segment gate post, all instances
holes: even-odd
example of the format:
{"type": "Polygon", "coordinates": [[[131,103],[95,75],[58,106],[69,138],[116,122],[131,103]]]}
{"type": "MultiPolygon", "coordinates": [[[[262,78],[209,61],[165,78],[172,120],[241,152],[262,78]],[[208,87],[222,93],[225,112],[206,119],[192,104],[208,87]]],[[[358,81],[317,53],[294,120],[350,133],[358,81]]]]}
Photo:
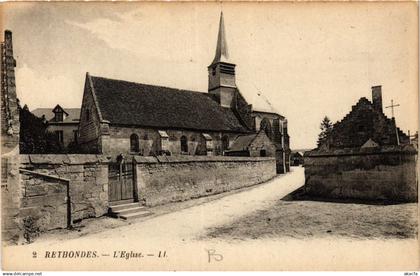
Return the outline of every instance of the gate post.
{"type": "Polygon", "coordinates": [[[124,180],[123,176],[124,170],[123,172],[124,159],[124,155],[122,153],[117,156],[117,160],[119,168],[119,174],[118,178],[121,184],[120,187],[120,192],[121,196],[123,194],[123,190],[124,180]]]}
{"type": "Polygon", "coordinates": [[[133,198],[135,202],[139,202],[139,197],[137,181],[138,181],[137,174],[137,163],[135,158],[134,155],[132,161],[133,179],[133,198]]]}

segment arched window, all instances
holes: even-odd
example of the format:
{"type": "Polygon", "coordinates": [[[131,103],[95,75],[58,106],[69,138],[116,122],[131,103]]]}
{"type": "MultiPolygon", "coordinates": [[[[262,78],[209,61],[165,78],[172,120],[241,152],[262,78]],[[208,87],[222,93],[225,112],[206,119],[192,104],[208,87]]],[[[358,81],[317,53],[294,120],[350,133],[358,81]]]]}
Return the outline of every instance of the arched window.
{"type": "Polygon", "coordinates": [[[227,136],[223,136],[222,139],[222,151],[228,150],[229,148],[229,137],[227,136]]]}
{"type": "Polygon", "coordinates": [[[139,138],[137,134],[132,134],[130,137],[130,151],[133,152],[139,152],[139,138]]]}
{"type": "Polygon", "coordinates": [[[272,131],[271,124],[269,120],[270,119],[265,118],[261,121],[260,128],[260,129],[265,131],[266,134],[271,140],[272,136],[272,131]]]}
{"type": "Polygon", "coordinates": [[[186,136],[182,136],[180,140],[181,144],[181,152],[187,153],[188,151],[188,143],[187,138],[186,136]]]}

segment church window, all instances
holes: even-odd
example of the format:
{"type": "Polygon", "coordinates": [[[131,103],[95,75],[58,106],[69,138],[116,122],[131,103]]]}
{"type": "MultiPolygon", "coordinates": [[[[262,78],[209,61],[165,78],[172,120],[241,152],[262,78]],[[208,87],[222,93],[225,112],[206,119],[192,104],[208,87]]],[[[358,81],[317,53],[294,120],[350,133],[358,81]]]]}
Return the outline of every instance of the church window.
{"type": "Polygon", "coordinates": [[[130,137],[130,151],[133,152],[139,152],[139,138],[137,134],[132,134],[130,137]]]}
{"type": "Polygon", "coordinates": [[[182,136],[180,140],[181,144],[181,152],[187,153],[188,151],[188,142],[186,136],[182,136]]]}
{"type": "Polygon", "coordinates": [[[90,113],[89,109],[86,109],[86,113],[85,111],[86,116],[86,120],[89,121],[90,119],[90,113]]]}
{"type": "Polygon", "coordinates": [[[222,139],[222,151],[228,150],[229,146],[229,137],[227,136],[223,136],[222,139]]]}
{"type": "Polygon", "coordinates": [[[263,149],[261,150],[260,151],[260,156],[262,157],[266,157],[266,151],[267,150],[263,149]]]}
{"type": "Polygon", "coordinates": [[[261,130],[265,130],[264,131],[269,138],[271,139],[272,137],[272,130],[271,125],[269,119],[265,118],[261,121],[260,128],[261,130]]]}

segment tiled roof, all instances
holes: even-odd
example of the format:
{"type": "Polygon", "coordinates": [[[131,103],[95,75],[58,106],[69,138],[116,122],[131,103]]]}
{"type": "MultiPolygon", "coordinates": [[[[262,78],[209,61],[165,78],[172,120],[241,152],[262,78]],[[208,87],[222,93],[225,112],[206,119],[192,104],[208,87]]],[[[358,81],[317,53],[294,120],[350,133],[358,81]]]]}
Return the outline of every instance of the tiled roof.
{"type": "Polygon", "coordinates": [[[158,86],[137,83],[92,76],[88,75],[91,79],[94,91],[103,119],[110,121],[111,124],[124,125],[131,125],[147,127],[155,127],[164,129],[169,128],[175,128],[216,131],[245,132],[249,132],[239,121],[231,109],[222,107],[206,93],[203,93],[158,86]]]}
{"type": "Polygon", "coordinates": [[[229,151],[242,151],[247,150],[250,145],[258,134],[252,134],[248,135],[242,135],[237,137],[234,141],[229,149],[229,151]]]}
{"type": "Polygon", "coordinates": [[[46,120],[52,123],[78,123],[78,122],[80,118],[80,108],[63,108],[64,111],[68,114],[64,120],[63,122],[57,122],[53,121],[55,114],[51,111],[53,111],[53,108],[38,108],[32,111],[31,111],[34,115],[40,118],[44,115],[45,115],[46,120]]]}

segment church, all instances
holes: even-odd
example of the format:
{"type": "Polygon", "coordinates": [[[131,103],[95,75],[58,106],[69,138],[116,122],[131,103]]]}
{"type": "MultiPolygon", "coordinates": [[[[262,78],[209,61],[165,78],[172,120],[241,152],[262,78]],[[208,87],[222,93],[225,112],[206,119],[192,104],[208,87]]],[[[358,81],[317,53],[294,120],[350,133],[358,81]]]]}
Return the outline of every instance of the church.
{"type": "Polygon", "coordinates": [[[116,158],[120,153],[124,156],[137,155],[145,156],[168,155],[200,155],[259,156],[275,156],[277,173],[289,172],[289,161],[290,151],[286,117],[276,113],[253,110],[252,104],[248,103],[241,93],[236,83],[235,65],[229,58],[223,15],[220,18],[215,57],[208,67],[208,92],[202,92],[185,90],[112,79],[86,74],[80,117],[78,142],[83,152],[104,154],[116,158]]]}

